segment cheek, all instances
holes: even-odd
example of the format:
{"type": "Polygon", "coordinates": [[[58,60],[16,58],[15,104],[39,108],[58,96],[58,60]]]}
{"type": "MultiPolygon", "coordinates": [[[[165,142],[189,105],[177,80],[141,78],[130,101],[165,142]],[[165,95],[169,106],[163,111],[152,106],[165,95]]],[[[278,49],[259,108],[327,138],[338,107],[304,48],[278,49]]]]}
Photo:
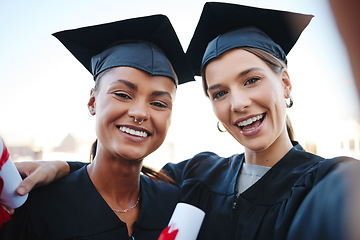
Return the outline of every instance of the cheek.
{"type": "Polygon", "coordinates": [[[283,92],[278,89],[273,88],[271,94],[266,94],[262,100],[263,101],[262,104],[267,104],[267,105],[271,112],[274,118],[274,121],[283,121],[284,117],[285,119],[286,111],[286,104],[285,99],[283,95],[283,92]]]}
{"type": "Polygon", "coordinates": [[[166,118],[165,118],[161,121],[160,126],[161,130],[161,134],[165,135],[162,137],[165,138],[171,123],[171,119],[172,118],[168,117],[166,118]]]}
{"type": "Polygon", "coordinates": [[[164,135],[163,137],[165,138],[166,135],[171,123],[171,113],[163,113],[165,114],[160,114],[153,118],[153,121],[156,129],[158,133],[159,134],[164,135]]]}
{"type": "Polygon", "coordinates": [[[127,104],[121,103],[111,98],[109,98],[105,101],[99,101],[97,106],[96,119],[97,125],[99,128],[104,127],[108,127],[106,126],[113,125],[118,119],[122,118],[127,115],[128,108],[127,104]]]}
{"type": "Polygon", "coordinates": [[[222,122],[224,122],[227,116],[228,107],[226,103],[226,101],[216,102],[218,101],[213,101],[211,102],[213,110],[213,111],[217,118],[222,122]]]}
{"type": "Polygon", "coordinates": [[[257,92],[256,98],[258,102],[262,105],[266,105],[265,106],[270,104],[273,105],[278,105],[281,95],[278,88],[275,86],[270,84],[268,85],[264,85],[262,90],[257,92]]]}
{"type": "Polygon", "coordinates": [[[278,109],[278,110],[285,111],[286,111],[286,102],[284,97],[284,93],[280,91],[278,91],[276,95],[275,93],[272,97],[272,98],[276,105],[278,109]]]}
{"type": "Polygon", "coordinates": [[[119,110],[119,108],[114,107],[114,103],[113,105],[111,101],[106,102],[108,103],[101,103],[99,104],[97,110],[98,108],[97,115],[98,119],[102,121],[112,119],[116,114],[119,110]]]}
{"type": "Polygon", "coordinates": [[[113,117],[112,116],[113,112],[109,111],[105,108],[102,107],[97,109],[99,109],[99,111],[97,111],[95,116],[96,118],[96,123],[95,125],[97,134],[101,136],[104,132],[105,133],[106,126],[108,126],[110,122],[112,122],[113,117]]]}

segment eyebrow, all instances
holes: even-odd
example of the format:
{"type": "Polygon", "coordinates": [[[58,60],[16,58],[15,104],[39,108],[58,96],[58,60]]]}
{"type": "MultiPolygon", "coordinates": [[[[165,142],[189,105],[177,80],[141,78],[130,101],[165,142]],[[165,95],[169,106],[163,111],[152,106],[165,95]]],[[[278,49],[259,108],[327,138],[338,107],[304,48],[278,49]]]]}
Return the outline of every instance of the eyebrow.
{"type": "Polygon", "coordinates": [[[250,68],[241,72],[240,74],[239,72],[239,76],[241,77],[251,72],[257,71],[261,71],[262,69],[258,67],[252,67],[254,68],[250,68]]]}
{"type": "Polygon", "coordinates": [[[172,99],[171,94],[165,91],[154,91],[152,94],[152,96],[167,96],[171,99],[172,99]]]}
{"type": "Polygon", "coordinates": [[[120,83],[122,83],[129,87],[130,88],[134,90],[137,90],[138,89],[137,85],[133,84],[133,83],[126,80],[120,79],[118,80],[117,80],[111,83],[110,86],[120,83]]]}
{"type": "MultiPolygon", "coordinates": [[[[241,72],[236,76],[241,77],[242,77],[248,74],[249,73],[256,71],[262,70],[263,69],[256,67],[252,67],[254,68],[250,68],[245,70],[241,72]]],[[[212,90],[220,87],[222,85],[220,84],[216,84],[211,86],[210,87],[209,85],[208,90],[212,90]]]]}

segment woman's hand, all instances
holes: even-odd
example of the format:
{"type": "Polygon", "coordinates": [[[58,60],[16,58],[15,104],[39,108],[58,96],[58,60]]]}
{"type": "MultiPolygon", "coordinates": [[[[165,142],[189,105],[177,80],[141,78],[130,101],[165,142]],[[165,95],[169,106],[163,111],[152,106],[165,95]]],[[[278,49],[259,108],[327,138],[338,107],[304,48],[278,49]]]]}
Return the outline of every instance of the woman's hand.
{"type": "Polygon", "coordinates": [[[23,162],[15,162],[15,165],[23,179],[23,180],[18,187],[16,191],[19,195],[23,196],[32,190],[36,186],[46,185],[70,173],[70,168],[66,161],[25,161],[23,162]]]}

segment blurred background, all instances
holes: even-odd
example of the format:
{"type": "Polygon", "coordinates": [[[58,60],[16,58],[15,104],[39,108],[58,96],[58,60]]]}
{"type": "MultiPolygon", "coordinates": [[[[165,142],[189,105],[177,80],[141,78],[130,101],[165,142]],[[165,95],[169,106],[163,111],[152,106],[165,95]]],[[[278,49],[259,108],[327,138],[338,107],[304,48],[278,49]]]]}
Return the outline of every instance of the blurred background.
{"type": "MultiPolygon", "coordinates": [[[[149,1],[141,0],[126,1],[122,0],[76,0],[50,1],[30,0],[6,1],[0,0],[0,71],[0,134],[7,146],[14,161],[25,160],[69,160],[88,161],[91,143],[95,140],[94,118],[89,115],[87,105],[90,90],[93,86],[92,76],[51,34],[58,31],[115,21],[123,19],[161,13],[169,17],[179,37],[185,51],[186,50],[205,2],[201,0],[184,0],[178,1],[156,0],[149,1]]],[[[239,0],[227,2],[259,7],[291,11],[315,15],[288,56],[289,73],[293,84],[294,105],[288,112],[295,130],[296,138],[307,150],[325,157],[344,155],[360,158],[360,120],[359,103],[345,47],[336,27],[330,7],[327,0],[239,0]]],[[[243,152],[243,148],[229,134],[218,132],[216,125],[217,121],[212,111],[210,103],[202,92],[201,79],[197,77],[197,81],[179,86],[173,113],[172,125],[163,146],[144,161],[147,165],[159,170],[166,162],[178,162],[186,159],[201,151],[212,151],[224,156],[243,152]]]]}

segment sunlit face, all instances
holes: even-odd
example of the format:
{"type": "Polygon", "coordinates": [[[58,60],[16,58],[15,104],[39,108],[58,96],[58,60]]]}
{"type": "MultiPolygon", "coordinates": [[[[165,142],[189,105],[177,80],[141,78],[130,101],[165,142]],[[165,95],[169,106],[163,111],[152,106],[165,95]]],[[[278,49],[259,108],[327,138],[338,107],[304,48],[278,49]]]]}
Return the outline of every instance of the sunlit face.
{"type": "Polygon", "coordinates": [[[100,145],[97,151],[97,155],[104,154],[129,160],[138,159],[142,159],[157,149],[163,142],[166,136],[171,120],[172,107],[176,91],[176,86],[170,78],[162,76],[151,76],[146,72],[130,67],[117,67],[111,69],[102,76],[100,80],[100,85],[97,90],[92,92],[89,104],[90,109],[93,109],[93,114],[96,115],[96,132],[100,145]],[[138,122],[134,122],[136,117],[138,122]],[[138,121],[142,121],[141,125],[138,121]]]}
{"type": "Polygon", "coordinates": [[[285,96],[290,94],[291,86],[286,70],[280,74],[273,72],[265,62],[255,55],[242,49],[234,49],[225,53],[218,58],[212,61],[207,65],[205,74],[209,97],[216,115],[227,131],[241,144],[248,150],[256,152],[262,151],[268,148],[277,141],[287,135],[285,122],[286,110],[285,96]]]}

